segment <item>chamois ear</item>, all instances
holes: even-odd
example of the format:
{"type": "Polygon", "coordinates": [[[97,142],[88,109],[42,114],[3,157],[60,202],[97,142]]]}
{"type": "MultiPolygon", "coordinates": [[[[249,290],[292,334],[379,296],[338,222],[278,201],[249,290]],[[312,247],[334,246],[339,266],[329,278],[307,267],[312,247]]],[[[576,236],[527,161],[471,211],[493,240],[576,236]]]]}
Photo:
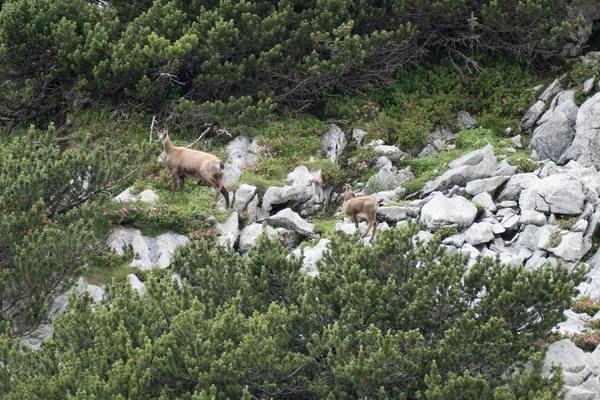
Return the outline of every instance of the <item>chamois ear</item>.
{"type": "Polygon", "coordinates": [[[347,191],[351,191],[351,185],[347,183],[345,185],[345,190],[347,191]]]}
{"type": "Polygon", "coordinates": [[[168,135],[168,131],[166,129],[162,129],[157,131],[157,136],[162,140],[164,140],[168,135]]]}

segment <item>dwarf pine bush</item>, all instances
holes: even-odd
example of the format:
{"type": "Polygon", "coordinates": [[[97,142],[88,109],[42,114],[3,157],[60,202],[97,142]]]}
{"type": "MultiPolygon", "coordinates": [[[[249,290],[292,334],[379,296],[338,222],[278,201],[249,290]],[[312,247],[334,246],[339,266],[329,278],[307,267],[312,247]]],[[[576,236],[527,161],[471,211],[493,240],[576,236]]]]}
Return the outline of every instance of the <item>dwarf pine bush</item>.
{"type": "Polygon", "coordinates": [[[141,297],[127,285],[110,285],[105,299],[92,310],[91,299],[72,297],[68,311],[55,321],[56,336],[37,352],[22,347],[8,333],[1,337],[0,394],[3,399],[40,398],[48,399],[77,398],[181,399],[236,398],[383,398],[414,399],[553,398],[559,395],[562,383],[559,373],[550,378],[541,378],[541,349],[535,345],[561,318],[585,272],[558,265],[531,271],[489,259],[479,259],[468,269],[466,257],[458,253],[449,255],[435,242],[425,245],[413,238],[419,227],[413,224],[407,228],[381,232],[371,247],[365,247],[353,236],[332,235],[331,247],[319,263],[320,276],[311,278],[299,271],[301,264],[277,240],[269,241],[265,234],[246,258],[221,247],[211,248],[200,237],[178,251],[172,263],[184,280],[181,289],[165,274],[146,275],[147,294],[141,297]]]}

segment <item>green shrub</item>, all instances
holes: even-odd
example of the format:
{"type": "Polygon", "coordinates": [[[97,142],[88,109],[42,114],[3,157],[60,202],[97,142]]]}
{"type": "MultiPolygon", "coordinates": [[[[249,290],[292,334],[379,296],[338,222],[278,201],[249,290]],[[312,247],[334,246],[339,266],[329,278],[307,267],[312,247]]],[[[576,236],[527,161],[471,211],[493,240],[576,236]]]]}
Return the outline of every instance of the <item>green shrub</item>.
{"type": "Polygon", "coordinates": [[[585,296],[575,301],[573,308],[574,311],[578,313],[586,313],[591,316],[594,316],[600,309],[600,302],[594,301],[589,297],[585,296]]]}
{"type": "Polygon", "coordinates": [[[337,233],[331,236],[330,249],[319,264],[319,277],[308,277],[300,271],[301,260],[291,257],[281,244],[262,235],[247,258],[198,237],[176,251],[171,264],[184,280],[180,289],[168,274],[145,273],[146,295],[140,296],[127,284],[109,284],[105,300],[93,307],[91,298],[71,296],[68,310],[55,320],[55,337],[36,352],[24,347],[9,334],[0,335],[0,350],[5,356],[0,367],[0,394],[4,399],[33,398],[58,399],[70,396],[168,398],[206,398],[210,394],[219,398],[262,398],[267,390],[270,396],[291,398],[371,398],[375,397],[428,398],[456,398],[460,393],[468,398],[523,398],[535,392],[537,396],[557,397],[562,385],[560,377],[542,378],[542,348],[536,345],[561,318],[585,272],[557,265],[531,271],[484,258],[467,267],[467,258],[460,253],[446,254],[436,241],[422,247],[413,238],[420,228],[414,223],[405,229],[382,231],[369,247],[360,245],[360,238],[337,233]]]}
{"type": "Polygon", "coordinates": [[[600,343],[600,331],[596,329],[590,331],[579,333],[570,334],[569,339],[573,341],[576,346],[587,352],[593,352],[600,343]]]}

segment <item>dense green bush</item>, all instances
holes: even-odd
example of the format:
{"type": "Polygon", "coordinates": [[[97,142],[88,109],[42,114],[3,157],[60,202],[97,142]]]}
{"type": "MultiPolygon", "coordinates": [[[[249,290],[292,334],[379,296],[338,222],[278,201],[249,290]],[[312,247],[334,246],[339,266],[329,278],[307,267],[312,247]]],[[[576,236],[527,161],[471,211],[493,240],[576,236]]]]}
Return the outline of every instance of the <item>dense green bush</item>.
{"type": "Polygon", "coordinates": [[[297,0],[236,2],[158,0],[132,3],[117,1],[101,4],[79,0],[7,0],[0,11],[0,74],[3,84],[0,88],[0,113],[6,117],[51,120],[80,104],[102,98],[118,101],[141,102],[155,109],[175,109],[178,103],[200,105],[204,116],[218,115],[256,122],[269,114],[277,104],[299,109],[309,106],[326,93],[362,93],[378,85],[391,83],[393,74],[405,67],[418,64],[429,54],[450,54],[458,65],[476,68],[476,52],[514,54],[529,59],[560,54],[560,45],[573,30],[573,21],[569,21],[563,0],[533,0],[516,6],[512,1],[479,0],[475,1],[412,0],[375,3],[339,0],[303,2],[297,0]]]}
{"type": "Polygon", "coordinates": [[[181,288],[164,274],[146,277],[147,295],[140,297],[126,285],[110,286],[105,300],[92,311],[91,299],[71,297],[69,309],[55,321],[55,340],[46,343],[38,353],[22,347],[10,335],[0,336],[0,395],[5,399],[119,398],[140,399],[277,398],[392,398],[407,399],[558,398],[561,386],[560,373],[551,378],[541,378],[541,348],[535,345],[561,318],[585,272],[557,265],[530,271],[488,259],[479,259],[468,269],[466,256],[445,254],[439,244],[422,245],[413,238],[419,227],[413,224],[406,229],[382,231],[369,247],[363,247],[355,236],[332,235],[331,249],[319,264],[320,276],[312,278],[299,271],[301,261],[288,257],[287,250],[264,234],[247,258],[223,248],[209,248],[205,240],[196,239],[177,253],[172,264],[185,280],[181,288]],[[522,368],[530,360],[532,368],[522,368]]]}
{"type": "Polygon", "coordinates": [[[31,330],[47,318],[47,311],[54,295],[70,286],[72,279],[77,277],[85,261],[84,255],[90,251],[97,238],[92,233],[101,210],[87,203],[93,199],[114,188],[118,188],[130,180],[133,172],[152,154],[145,146],[136,147],[93,138],[89,132],[77,132],[67,148],[61,151],[53,130],[42,132],[32,127],[24,134],[6,139],[0,151],[0,322],[11,320],[16,323],[14,329],[24,332],[31,330]]]}

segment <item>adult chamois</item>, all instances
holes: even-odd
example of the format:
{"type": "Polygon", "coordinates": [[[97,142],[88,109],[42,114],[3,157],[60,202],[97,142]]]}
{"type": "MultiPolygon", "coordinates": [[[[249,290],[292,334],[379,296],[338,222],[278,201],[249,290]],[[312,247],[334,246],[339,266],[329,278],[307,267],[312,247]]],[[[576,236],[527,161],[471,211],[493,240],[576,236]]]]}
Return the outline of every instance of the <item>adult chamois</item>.
{"type": "Polygon", "coordinates": [[[211,205],[215,206],[220,193],[224,196],[227,210],[230,206],[229,194],[223,183],[224,163],[216,156],[208,153],[187,148],[173,145],[166,130],[158,131],[158,136],[162,141],[166,155],[166,164],[172,174],[172,192],[174,193],[178,183],[183,193],[185,178],[195,178],[203,181],[214,188],[216,192],[211,205]]]}
{"type": "Polygon", "coordinates": [[[353,219],[356,229],[359,229],[359,220],[358,218],[361,214],[366,216],[369,224],[367,230],[360,236],[364,238],[372,227],[371,240],[375,235],[377,223],[378,201],[374,196],[364,196],[356,197],[354,193],[353,193],[349,184],[345,184],[346,190],[343,205],[343,209],[346,214],[353,219]]]}

